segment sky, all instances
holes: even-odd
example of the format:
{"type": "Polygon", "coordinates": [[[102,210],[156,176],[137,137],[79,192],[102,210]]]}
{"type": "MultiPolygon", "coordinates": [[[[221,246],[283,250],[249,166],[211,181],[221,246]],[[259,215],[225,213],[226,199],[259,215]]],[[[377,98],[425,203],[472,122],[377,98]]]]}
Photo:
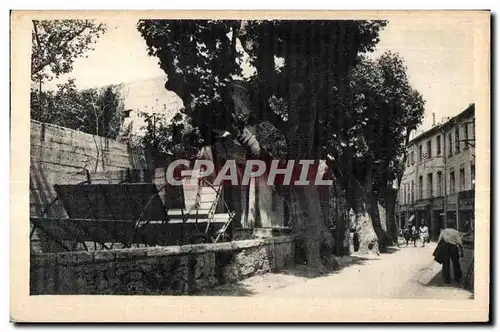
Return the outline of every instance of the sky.
{"type": "Polygon", "coordinates": [[[126,82],[137,81],[154,77],[165,76],[165,73],[160,69],[157,58],[148,56],[146,43],[136,28],[137,20],[124,19],[106,20],[108,28],[107,32],[97,40],[94,50],[86,53],[87,58],[79,58],[74,62],[73,71],[54,80],[44,86],[47,88],[54,88],[57,84],[65,82],[70,78],[75,78],[77,87],[82,89],[126,82]]]}
{"type": "Polygon", "coordinates": [[[405,61],[410,82],[414,88],[420,92],[426,102],[424,118],[421,130],[427,130],[432,126],[433,118],[432,114],[435,113],[436,122],[440,122],[443,117],[452,117],[466,109],[469,104],[474,102],[474,26],[472,21],[466,18],[435,21],[429,18],[424,19],[407,18],[390,21],[388,25],[380,34],[380,41],[375,52],[379,54],[389,50],[399,53],[405,61]]]}
{"type": "MultiPolygon", "coordinates": [[[[420,130],[428,130],[432,125],[434,112],[437,123],[444,117],[451,117],[459,113],[474,101],[474,77],[473,73],[474,39],[473,23],[466,18],[457,18],[437,21],[431,18],[423,18],[408,17],[403,19],[393,19],[380,34],[380,41],[375,52],[375,56],[389,50],[399,53],[405,61],[408,71],[410,82],[422,95],[426,102],[424,119],[420,130]]],[[[128,19],[107,20],[108,30],[97,42],[94,50],[87,53],[87,57],[76,60],[72,72],[46,84],[46,88],[54,88],[56,84],[65,82],[69,77],[76,78],[77,88],[85,88],[136,81],[166,75],[159,67],[157,58],[148,56],[145,42],[136,28],[136,21],[128,19]]]]}

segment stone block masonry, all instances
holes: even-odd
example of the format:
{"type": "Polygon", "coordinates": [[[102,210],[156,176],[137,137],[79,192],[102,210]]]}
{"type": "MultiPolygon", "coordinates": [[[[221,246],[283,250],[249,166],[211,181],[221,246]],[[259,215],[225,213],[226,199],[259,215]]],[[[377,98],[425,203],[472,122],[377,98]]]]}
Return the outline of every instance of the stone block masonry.
{"type": "Polygon", "coordinates": [[[278,271],[294,263],[294,249],[293,238],[289,236],[211,244],[107,250],[97,251],[80,251],[60,253],[32,253],[30,269],[30,295],[51,294],[59,294],[74,295],[78,294],[129,295],[188,295],[223,284],[233,283],[255,275],[278,271]]]}
{"type": "MultiPolygon", "coordinates": [[[[76,184],[87,180],[89,175],[93,183],[117,183],[125,179],[128,169],[138,170],[152,168],[151,162],[144,151],[130,148],[126,144],[113,140],[54,125],[31,120],[30,161],[30,215],[63,218],[68,217],[61,203],[57,201],[52,204],[57,195],[54,188],[54,184],[76,184]]],[[[31,238],[31,251],[38,252],[54,252],[64,250],[45,236],[42,232],[36,231],[31,238]]]]}
{"type": "MultiPolygon", "coordinates": [[[[32,120],[31,125],[30,160],[30,214],[40,216],[47,206],[56,196],[53,186],[55,184],[75,184],[87,180],[86,170],[92,175],[97,173],[114,172],[129,169],[145,169],[150,167],[143,151],[132,149],[123,143],[102,137],[89,134],[74,130],[32,120]]],[[[58,211],[63,208],[51,210],[51,214],[58,217],[64,217],[64,211],[58,211]]]]}

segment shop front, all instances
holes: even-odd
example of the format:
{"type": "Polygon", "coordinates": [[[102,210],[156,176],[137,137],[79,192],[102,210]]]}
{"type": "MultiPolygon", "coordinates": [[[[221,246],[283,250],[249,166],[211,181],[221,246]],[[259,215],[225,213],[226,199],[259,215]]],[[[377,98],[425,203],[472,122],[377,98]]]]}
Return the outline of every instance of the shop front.
{"type": "Polygon", "coordinates": [[[404,229],[407,224],[409,219],[411,215],[411,206],[407,205],[401,205],[403,206],[398,206],[398,210],[397,215],[398,216],[397,221],[397,225],[398,229],[404,229]]]}
{"type": "Polygon", "coordinates": [[[430,213],[431,215],[429,228],[431,240],[436,241],[438,239],[440,232],[444,227],[444,212],[443,214],[444,208],[443,197],[438,197],[433,200],[430,213]]]}
{"type": "Polygon", "coordinates": [[[418,226],[423,223],[429,226],[431,221],[431,204],[430,200],[425,199],[427,200],[421,200],[416,203],[414,207],[415,209],[415,219],[413,223],[414,225],[418,226]]]}
{"type": "Polygon", "coordinates": [[[458,204],[459,208],[458,210],[459,214],[458,219],[459,227],[459,231],[463,232],[467,232],[472,230],[474,226],[474,222],[475,220],[474,216],[475,194],[475,190],[470,190],[468,191],[463,191],[458,194],[458,204]]]}

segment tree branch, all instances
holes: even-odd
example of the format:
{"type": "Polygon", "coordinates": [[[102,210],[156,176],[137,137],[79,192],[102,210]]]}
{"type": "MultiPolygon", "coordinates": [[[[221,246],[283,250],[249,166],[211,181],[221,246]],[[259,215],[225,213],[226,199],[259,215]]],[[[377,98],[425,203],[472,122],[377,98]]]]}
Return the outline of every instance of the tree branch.
{"type": "Polygon", "coordinates": [[[33,24],[35,36],[37,43],[39,48],[41,48],[41,44],[39,35],[38,30],[38,28],[36,22],[38,21],[33,20],[32,22],[33,24]]]}
{"type": "MultiPolygon", "coordinates": [[[[32,68],[32,75],[34,75],[38,73],[44,69],[47,66],[56,61],[57,55],[59,51],[65,47],[72,41],[77,37],[83,33],[89,26],[87,22],[84,27],[75,33],[69,38],[65,41],[60,43],[60,45],[50,50],[51,54],[46,61],[43,62],[34,68],[32,68]]],[[[66,36],[69,34],[67,33],[64,35],[66,36]]],[[[61,41],[65,39],[63,38],[62,37],[61,41]]]]}

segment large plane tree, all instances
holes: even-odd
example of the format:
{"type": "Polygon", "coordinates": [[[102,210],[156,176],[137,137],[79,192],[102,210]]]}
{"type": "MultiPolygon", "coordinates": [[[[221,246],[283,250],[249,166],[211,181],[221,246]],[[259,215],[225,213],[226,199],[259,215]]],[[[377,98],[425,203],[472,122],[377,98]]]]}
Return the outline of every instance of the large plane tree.
{"type": "MultiPolygon", "coordinates": [[[[342,130],[345,117],[334,99],[349,83],[349,72],[359,62],[361,54],[372,51],[378,41],[379,32],[387,23],[383,21],[322,20],[312,21],[283,21],[275,20],[253,21],[211,20],[141,20],[137,26],[149,48],[150,55],[158,57],[160,65],[168,76],[166,88],[174,92],[184,101],[184,112],[201,131],[206,144],[211,144],[213,128],[227,130],[234,134],[252,155],[259,157],[267,153],[253,137],[251,127],[262,122],[268,122],[286,138],[287,159],[327,159],[332,173],[339,179],[346,191],[353,193],[349,197],[359,197],[362,187],[353,171],[352,161],[344,151],[335,148],[337,143],[349,139],[342,130]],[[237,47],[240,42],[256,72],[243,84],[233,84],[234,77],[242,73],[242,56],[237,47]],[[286,107],[273,107],[272,100],[281,102],[286,107]],[[337,127],[332,129],[334,121],[337,127]]],[[[303,243],[307,263],[321,269],[330,258],[333,247],[333,239],[324,221],[318,191],[312,186],[293,187],[292,204],[296,206],[295,225],[299,242],[303,243]]],[[[377,250],[376,236],[370,249],[377,250]]],[[[354,208],[358,202],[352,201],[354,208]]]]}

